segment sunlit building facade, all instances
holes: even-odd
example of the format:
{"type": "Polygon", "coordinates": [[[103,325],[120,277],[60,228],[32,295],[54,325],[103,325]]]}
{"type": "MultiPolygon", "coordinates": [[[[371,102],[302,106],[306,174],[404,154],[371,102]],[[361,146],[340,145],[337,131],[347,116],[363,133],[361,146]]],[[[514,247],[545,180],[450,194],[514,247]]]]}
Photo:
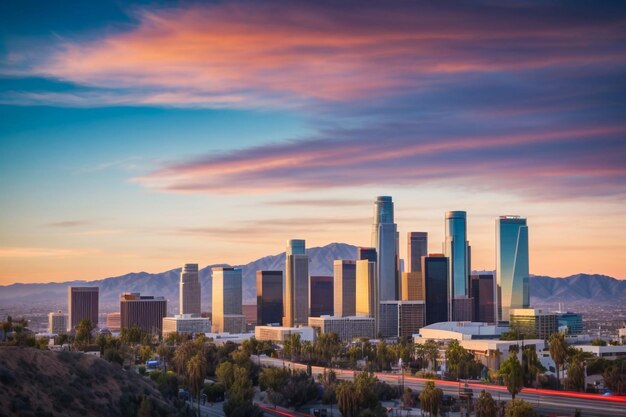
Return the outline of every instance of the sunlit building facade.
{"type": "Polygon", "coordinates": [[[356,315],[369,317],[377,319],[378,313],[378,286],[376,262],[373,262],[366,259],[356,261],[356,315]]]}
{"type": "Polygon", "coordinates": [[[402,272],[402,301],[411,301],[424,300],[423,288],[422,275],[421,269],[419,272],[402,272]]]}
{"type": "Polygon", "coordinates": [[[120,319],[121,329],[137,326],[145,333],[155,335],[161,335],[163,322],[163,318],[167,316],[167,301],[164,297],[147,296],[143,296],[138,293],[123,293],[120,298],[120,319]]]}
{"type": "Polygon", "coordinates": [[[180,314],[192,314],[197,316],[201,316],[201,286],[199,278],[199,273],[198,264],[185,264],[181,270],[179,285],[179,308],[180,314]]]}
{"type": "Polygon", "coordinates": [[[334,299],[334,316],[354,316],[356,312],[356,262],[352,260],[335,260],[333,263],[334,277],[334,289],[333,293],[334,299]]]}
{"type": "Polygon", "coordinates": [[[473,322],[495,323],[496,319],[495,290],[495,284],[494,275],[490,273],[482,273],[480,274],[473,274],[471,277],[471,291],[473,303],[473,322]]]}
{"type": "Polygon", "coordinates": [[[428,255],[428,234],[425,232],[409,232],[407,235],[407,256],[408,272],[421,272],[421,258],[428,255]]]}
{"type": "Polygon", "coordinates": [[[310,316],[317,317],[324,315],[333,315],[334,309],[334,276],[310,276],[310,316]]]}
{"type": "Polygon", "coordinates": [[[283,305],[284,311],[283,326],[288,327],[293,327],[297,325],[306,325],[310,314],[309,299],[309,258],[306,252],[305,240],[293,239],[287,242],[285,273],[285,280],[283,288],[283,305]]]}
{"type": "Polygon", "coordinates": [[[245,317],[242,311],[242,270],[238,268],[226,267],[212,268],[212,332],[219,333],[241,333],[245,331],[245,317]]]}
{"type": "Polygon", "coordinates": [[[466,301],[470,298],[469,289],[470,263],[469,248],[467,237],[467,217],[465,211],[448,211],[445,216],[445,255],[449,260],[449,283],[448,287],[449,295],[449,316],[455,321],[467,321],[471,320],[471,314],[467,317],[467,306],[470,301],[466,301]],[[459,300],[456,304],[455,309],[455,299],[459,300]]]}
{"type": "Polygon", "coordinates": [[[89,319],[94,327],[98,327],[99,299],[99,287],[68,287],[68,330],[74,329],[83,319],[89,319]]]}
{"type": "Polygon", "coordinates": [[[68,325],[68,316],[59,310],[58,312],[50,312],[48,315],[48,332],[52,334],[56,334],[58,335],[67,333],[68,325]]]}
{"type": "Polygon", "coordinates": [[[496,293],[498,317],[498,321],[509,321],[511,309],[529,308],[529,262],[528,229],[526,219],[518,216],[502,216],[496,220],[496,279],[497,289],[496,293]]]}
{"type": "Polygon", "coordinates": [[[378,293],[380,301],[391,300],[398,300],[400,297],[401,286],[399,272],[398,242],[399,238],[397,230],[397,226],[394,222],[394,206],[391,196],[378,196],[374,206],[374,222],[372,232],[372,246],[376,247],[377,257],[377,271],[379,286],[378,293]]]}

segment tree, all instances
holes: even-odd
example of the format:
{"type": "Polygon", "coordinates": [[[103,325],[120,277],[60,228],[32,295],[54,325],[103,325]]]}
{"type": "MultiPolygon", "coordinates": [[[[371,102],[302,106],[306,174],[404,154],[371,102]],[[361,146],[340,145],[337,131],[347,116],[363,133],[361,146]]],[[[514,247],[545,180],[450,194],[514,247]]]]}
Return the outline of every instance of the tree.
{"type": "Polygon", "coordinates": [[[402,404],[404,408],[412,408],[414,405],[414,400],[413,396],[412,391],[410,388],[406,387],[404,390],[402,398],[402,404]]]}
{"type": "Polygon", "coordinates": [[[329,366],[332,368],[332,359],[340,353],[341,349],[342,343],[337,334],[335,333],[323,333],[318,336],[315,341],[313,347],[313,354],[317,362],[323,363],[324,367],[329,366]]]}
{"type": "Polygon", "coordinates": [[[264,369],[261,373],[259,379],[259,385],[261,390],[264,391],[270,389],[278,393],[285,384],[286,384],[290,376],[290,372],[287,368],[277,367],[270,367],[264,369]]]}
{"type": "Polygon", "coordinates": [[[135,345],[141,343],[142,335],[142,331],[140,327],[136,325],[129,327],[125,327],[121,329],[120,334],[120,339],[123,344],[130,345],[135,345]]]}
{"type": "Polygon", "coordinates": [[[233,381],[230,387],[227,391],[227,400],[223,405],[224,412],[228,417],[240,415],[243,415],[241,408],[247,409],[251,406],[254,393],[252,383],[246,369],[235,364],[233,367],[233,381]]]}
{"type": "Polygon", "coordinates": [[[91,332],[93,331],[94,327],[90,319],[84,319],[79,322],[76,328],[76,332],[75,341],[78,346],[83,346],[87,345],[91,343],[91,332]]]}
{"type": "Polygon", "coordinates": [[[216,371],[216,375],[219,382],[224,386],[227,391],[229,391],[234,382],[235,378],[234,370],[235,366],[229,362],[222,362],[218,367],[216,371]]]}
{"type": "Polygon", "coordinates": [[[523,377],[521,365],[516,354],[511,354],[501,365],[497,375],[503,378],[508,390],[511,394],[513,399],[515,399],[515,395],[519,393],[523,386],[523,377]]]}
{"type": "Polygon", "coordinates": [[[168,345],[164,343],[160,343],[158,347],[157,348],[156,352],[160,359],[163,367],[164,371],[167,371],[167,365],[172,358],[173,354],[172,350],[168,345]]]}
{"type": "Polygon", "coordinates": [[[559,389],[561,384],[560,373],[560,369],[564,364],[567,357],[567,344],[562,333],[555,333],[550,336],[549,341],[549,348],[550,354],[555,363],[557,372],[557,383],[559,389]]]}
{"type": "Polygon", "coordinates": [[[531,404],[521,399],[514,399],[507,403],[505,410],[505,417],[535,417],[535,413],[531,404]]]}
{"type": "Polygon", "coordinates": [[[340,412],[343,417],[357,417],[360,411],[359,406],[359,400],[356,393],[356,389],[353,382],[343,382],[338,385],[336,392],[337,400],[338,407],[340,412]]]}
{"type": "Polygon", "coordinates": [[[200,415],[200,395],[204,386],[204,379],[205,381],[207,367],[206,358],[201,352],[198,352],[188,361],[186,369],[186,375],[192,394],[197,398],[198,410],[198,415],[200,415]]]}
{"type": "Polygon", "coordinates": [[[524,375],[524,386],[532,386],[536,380],[538,375],[546,370],[541,363],[538,358],[535,345],[529,345],[524,348],[523,353],[523,361],[524,367],[523,371],[524,375]]]}
{"type": "Polygon", "coordinates": [[[476,417],[496,417],[497,413],[497,405],[491,394],[483,390],[482,390],[477,400],[475,408],[476,408],[476,417]]]}
{"type": "Polygon", "coordinates": [[[173,362],[176,372],[180,375],[185,375],[187,363],[194,353],[194,347],[191,341],[186,341],[179,345],[176,349],[173,356],[173,362]]]}
{"type": "Polygon", "coordinates": [[[585,385],[585,367],[584,360],[582,355],[574,355],[569,361],[568,373],[566,383],[568,389],[576,391],[584,391],[585,385]]]}
{"type": "Polygon", "coordinates": [[[449,370],[454,374],[457,379],[462,378],[467,378],[471,376],[479,376],[481,367],[481,365],[476,362],[471,352],[462,347],[457,340],[452,340],[449,344],[446,350],[446,358],[449,370]]]}
{"type": "Polygon", "coordinates": [[[437,343],[433,340],[427,340],[424,345],[425,356],[428,360],[430,365],[430,370],[435,371],[437,370],[437,362],[439,354],[439,347],[437,343]]]}
{"type": "Polygon", "coordinates": [[[428,381],[425,386],[424,390],[420,393],[419,398],[420,402],[420,406],[423,412],[427,412],[431,416],[438,416],[443,397],[443,391],[439,388],[436,387],[434,381],[428,381]]]}
{"type": "Polygon", "coordinates": [[[599,338],[596,338],[591,341],[591,345],[596,346],[607,346],[607,342],[599,338]]]}
{"type": "Polygon", "coordinates": [[[603,374],[605,385],[610,389],[616,393],[621,394],[626,393],[626,359],[618,359],[612,363],[604,370],[603,374]]]}

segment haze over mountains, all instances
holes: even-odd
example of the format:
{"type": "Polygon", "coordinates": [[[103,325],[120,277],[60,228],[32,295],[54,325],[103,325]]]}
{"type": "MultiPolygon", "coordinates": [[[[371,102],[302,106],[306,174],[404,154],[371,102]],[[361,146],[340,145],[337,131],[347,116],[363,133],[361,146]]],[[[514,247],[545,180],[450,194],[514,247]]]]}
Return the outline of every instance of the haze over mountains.
{"type": "MultiPolygon", "coordinates": [[[[28,284],[14,284],[0,287],[0,304],[6,307],[15,306],[25,307],[34,306],[49,306],[50,310],[57,308],[67,309],[67,287],[73,285],[100,286],[100,312],[117,311],[119,308],[119,295],[123,292],[139,292],[145,295],[164,296],[168,301],[168,309],[171,315],[178,311],[178,284],[180,267],[165,272],[154,274],[142,272],[92,281],[72,281],[60,283],[28,284]]],[[[540,276],[531,277],[530,282],[531,303],[584,302],[597,303],[626,302],[626,281],[602,275],[577,274],[563,278],[556,278],[540,276]]],[[[340,243],[332,243],[326,246],[307,249],[310,259],[310,275],[333,275],[332,263],[336,259],[356,259],[356,246],[340,243]]],[[[243,271],[243,296],[244,304],[256,304],[256,271],[261,269],[270,270],[284,270],[285,252],[276,255],[263,257],[240,267],[243,271]]],[[[210,265],[199,270],[202,287],[202,309],[207,310],[211,303],[211,267],[225,265],[210,265]]],[[[181,263],[190,262],[195,260],[182,260],[181,263]]]]}

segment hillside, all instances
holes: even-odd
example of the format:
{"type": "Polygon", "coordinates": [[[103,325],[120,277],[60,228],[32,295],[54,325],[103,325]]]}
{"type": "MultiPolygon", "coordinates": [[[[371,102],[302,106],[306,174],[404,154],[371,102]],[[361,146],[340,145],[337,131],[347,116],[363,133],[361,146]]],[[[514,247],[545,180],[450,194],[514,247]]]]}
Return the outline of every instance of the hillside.
{"type": "Polygon", "coordinates": [[[0,347],[0,416],[18,415],[23,416],[116,416],[129,415],[142,400],[144,396],[149,397],[156,415],[156,407],[165,415],[175,414],[176,410],[163,399],[159,391],[148,381],[133,372],[126,372],[119,365],[115,365],[93,356],[77,353],[48,351],[21,347],[0,347]]]}
{"type": "MultiPolygon", "coordinates": [[[[56,308],[67,309],[67,286],[72,285],[91,285],[100,287],[100,301],[101,311],[113,311],[119,309],[119,294],[128,291],[139,292],[143,294],[164,296],[168,301],[168,311],[173,314],[178,310],[178,283],[180,268],[155,274],[143,272],[131,273],[122,276],[93,281],[75,281],[60,283],[34,284],[15,284],[7,286],[0,286],[0,305],[6,308],[27,308],[31,306],[45,306],[50,311],[56,308]]],[[[530,278],[531,302],[536,303],[583,301],[591,303],[626,302],[626,281],[602,275],[577,274],[563,278],[555,278],[540,276],[530,278]]],[[[356,246],[340,243],[332,243],[323,247],[311,248],[307,250],[311,260],[309,272],[313,275],[332,275],[332,265],[334,259],[356,259],[356,246]]],[[[240,265],[243,271],[243,299],[245,304],[254,304],[256,300],[256,292],[255,275],[257,270],[284,270],[285,252],[279,254],[264,257],[244,265],[240,265]]],[[[209,265],[200,270],[202,289],[202,305],[205,310],[211,305],[211,267],[225,265],[209,265]]]]}

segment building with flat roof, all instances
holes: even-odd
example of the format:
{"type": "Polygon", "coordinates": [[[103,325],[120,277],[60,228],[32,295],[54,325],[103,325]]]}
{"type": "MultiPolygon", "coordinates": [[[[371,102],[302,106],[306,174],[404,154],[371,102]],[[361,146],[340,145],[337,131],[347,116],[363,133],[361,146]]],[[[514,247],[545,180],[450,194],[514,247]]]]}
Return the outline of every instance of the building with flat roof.
{"type": "Polygon", "coordinates": [[[412,337],[412,335],[418,333],[425,323],[425,306],[424,301],[399,301],[383,301],[380,303],[379,318],[379,327],[378,331],[384,338],[403,337],[412,337]]]}
{"type": "Polygon", "coordinates": [[[622,357],[626,357],[626,345],[619,345],[615,346],[609,345],[605,346],[583,345],[576,345],[575,348],[583,351],[584,352],[592,353],[594,356],[599,357],[610,360],[614,360],[622,357]]]}
{"type": "Polygon", "coordinates": [[[256,275],[257,303],[256,306],[257,312],[256,323],[261,325],[274,324],[281,324],[283,315],[283,271],[257,270],[256,275]]]}
{"type": "Polygon", "coordinates": [[[307,341],[311,342],[314,340],[315,330],[311,327],[293,327],[271,326],[255,326],[255,339],[261,341],[269,341],[281,343],[288,339],[293,334],[300,334],[300,341],[307,341]]]}
{"type": "Polygon", "coordinates": [[[285,281],[283,297],[283,310],[284,316],[282,322],[283,326],[292,327],[298,325],[306,325],[310,314],[309,297],[309,258],[306,252],[306,247],[305,240],[297,239],[292,239],[287,241],[285,269],[285,281]]]}
{"type": "Polygon", "coordinates": [[[245,332],[246,326],[246,321],[242,309],[242,270],[238,268],[226,267],[217,267],[212,269],[212,332],[217,333],[241,333],[245,332]]]}
{"type": "Polygon", "coordinates": [[[421,258],[428,255],[428,236],[427,232],[409,232],[407,235],[407,256],[408,272],[415,272],[422,273],[422,267],[421,258]]]}
{"type": "Polygon", "coordinates": [[[60,310],[57,312],[50,312],[48,315],[48,333],[55,334],[59,335],[67,333],[68,325],[68,316],[60,310]]]}
{"type": "Polygon", "coordinates": [[[372,246],[376,248],[377,260],[378,297],[380,301],[390,300],[399,300],[401,288],[399,265],[399,237],[396,225],[394,221],[394,205],[391,196],[378,196],[374,204],[374,220],[372,228],[372,246]]]}
{"type": "Polygon", "coordinates": [[[83,319],[89,319],[94,327],[98,327],[99,299],[99,287],[68,287],[68,330],[74,329],[83,319]]]}
{"type": "Polygon", "coordinates": [[[450,322],[439,322],[422,327],[419,332],[422,338],[438,340],[451,339],[459,340],[494,339],[499,339],[502,333],[507,331],[508,327],[479,322],[460,322],[452,321],[450,322]]]}
{"type": "Polygon", "coordinates": [[[528,228],[526,219],[519,216],[500,216],[496,221],[496,279],[497,289],[496,293],[498,317],[498,321],[510,321],[510,309],[525,309],[529,307],[529,261],[528,228]]]}
{"type": "Polygon", "coordinates": [[[106,316],[106,327],[109,331],[114,332],[119,332],[121,329],[121,313],[119,312],[111,312],[113,313],[108,313],[106,316]]]}
{"type": "Polygon", "coordinates": [[[377,261],[377,255],[376,248],[374,247],[358,247],[357,250],[357,260],[368,260],[368,261],[376,263],[377,261]]]}
{"type": "Polygon", "coordinates": [[[479,273],[471,275],[470,285],[473,302],[473,321],[477,322],[496,323],[495,289],[495,284],[494,275],[491,273],[479,273]]]}
{"type": "Polygon", "coordinates": [[[550,335],[558,331],[558,327],[557,314],[543,311],[542,309],[528,308],[523,309],[511,309],[509,323],[511,330],[515,330],[526,338],[533,338],[548,339],[550,335]]]}
{"type": "Polygon", "coordinates": [[[333,315],[334,307],[334,280],[333,276],[310,276],[310,316],[317,317],[324,315],[333,315]]]}
{"type": "Polygon", "coordinates": [[[321,334],[336,333],[342,341],[350,341],[356,338],[374,338],[375,326],[374,318],[359,316],[346,317],[328,316],[323,316],[319,317],[309,317],[309,327],[311,327],[321,334]]]}
{"type": "Polygon", "coordinates": [[[161,335],[162,330],[163,318],[167,316],[167,301],[164,297],[147,296],[143,296],[138,293],[122,293],[120,299],[120,319],[121,329],[137,326],[144,332],[154,335],[161,335]]]}
{"type": "Polygon", "coordinates": [[[424,301],[424,293],[423,295],[424,286],[422,280],[422,271],[418,271],[414,272],[402,272],[402,295],[401,299],[404,301],[424,301]]]}
{"type": "Polygon", "coordinates": [[[449,260],[449,284],[448,288],[449,294],[449,317],[453,320],[471,320],[471,314],[467,316],[468,311],[466,307],[467,301],[469,297],[469,278],[471,269],[469,244],[467,238],[467,216],[465,211],[450,211],[445,213],[445,255],[449,260]],[[460,303],[455,303],[455,299],[460,299],[460,303]]]}
{"type": "Polygon", "coordinates": [[[171,317],[163,317],[162,332],[164,338],[168,336],[170,333],[189,334],[193,335],[209,333],[211,330],[211,320],[208,318],[199,317],[194,314],[182,314],[171,317]]]}
{"type": "Polygon", "coordinates": [[[426,257],[422,257],[422,269],[424,276],[423,282],[425,303],[426,307],[425,324],[430,324],[448,321],[449,315],[449,296],[449,276],[448,278],[449,271],[448,258],[440,254],[431,254],[426,257]]]}
{"type": "Polygon", "coordinates": [[[334,260],[333,265],[333,269],[334,273],[333,278],[334,282],[333,291],[334,304],[333,315],[338,316],[354,316],[356,313],[356,262],[352,260],[334,260]]]}
{"type": "Polygon", "coordinates": [[[579,335],[583,333],[583,326],[582,315],[578,313],[570,312],[556,312],[557,318],[557,325],[559,330],[564,329],[568,335],[579,335]]]}
{"type": "Polygon", "coordinates": [[[181,270],[179,285],[179,308],[180,314],[192,314],[197,316],[201,316],[201,286],[199,278],[199,273],[198,264],[189,263],[184,265],[181,270]]]}

